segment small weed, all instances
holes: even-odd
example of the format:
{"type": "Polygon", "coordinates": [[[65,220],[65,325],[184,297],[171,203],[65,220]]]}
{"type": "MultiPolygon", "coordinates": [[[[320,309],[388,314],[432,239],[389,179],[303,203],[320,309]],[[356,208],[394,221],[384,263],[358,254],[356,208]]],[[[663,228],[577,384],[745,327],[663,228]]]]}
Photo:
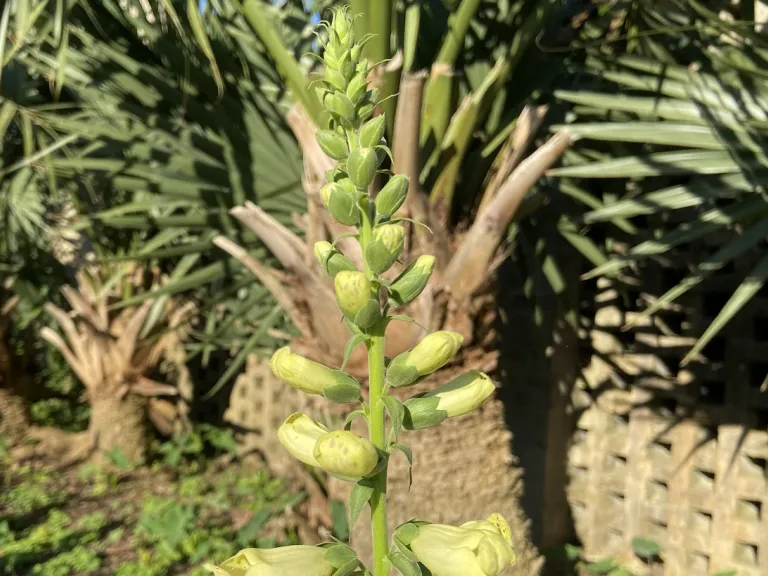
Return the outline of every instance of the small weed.
{"type": "Polygon", "coordinates": [[[78,478],[81,482],[89,484],[91,488],[91,495],[96,497],[101,496],[117,488],[119,481],[117,475],[105,469],[103,466],[95,464],[84,464],[78,471],[78,478]]]}
{"type": "Polygon", "coordinates": [[[44,479],[41,480],[37,475],[23,481],[9,490],[3,499],[3,504],[6,509],[6,513],[10,515],[17,515],[21,516],[30,514],[39,510],[43,510],[60,503],[64,500],[64,495],[48,487],[44,479]]]}

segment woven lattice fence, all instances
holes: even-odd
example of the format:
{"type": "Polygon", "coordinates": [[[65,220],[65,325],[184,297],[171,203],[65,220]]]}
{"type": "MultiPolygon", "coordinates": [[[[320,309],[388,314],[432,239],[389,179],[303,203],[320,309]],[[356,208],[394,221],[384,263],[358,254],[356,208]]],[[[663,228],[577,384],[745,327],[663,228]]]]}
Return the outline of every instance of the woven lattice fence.
{"type": "Polygon", "coordinates": [[[673,255],[665,268],[647,267],[637,290],[620,290],[608,280],[598,281],[597,309],[592,337],[594,356],[573,396],[579,415],[569,454],[569,496],[578,535],[590,557],[616,556],[642,574],[647,568],[632,554],[631,541],[637,537],[653,539],[662,546],[663,575],[706,575],[730,568],[745,576],[768,575],[768,487],[765,480],[768,457],[768,394],[759,390],[768,372],[768,295],[763,290],[705,350],[706,355],[681,368],[680,361],[754,264],[752,257],[734,263],[686,295],[679,303],[651,320],[637,318],[650,301],[679,282],[688,264],[712,253],[718,247],[706,245],[673,255]],[[621,329],[636,321],[632,329],[621,329]]]}

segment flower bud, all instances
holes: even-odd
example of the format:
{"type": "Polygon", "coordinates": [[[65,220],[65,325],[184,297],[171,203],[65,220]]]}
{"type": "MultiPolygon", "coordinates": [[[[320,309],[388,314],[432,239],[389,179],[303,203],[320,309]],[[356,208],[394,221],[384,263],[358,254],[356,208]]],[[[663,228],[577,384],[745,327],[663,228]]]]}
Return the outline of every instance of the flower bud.
{"type": "Polygon", "coordinates": [[[330,61],[326,58],[326,66],[324,74],[325,81],[336,89],[343,92],[347,87],[347,81],[342,72],[338,70],[339,62],[337,61],[330,61]]]}
{"type": "Polygon", "coordinates": [[[341,135],[331,130],[318,130],[316,134],[316,138],[321,149],[331,158],[337,160],[345,160],[349,153],[346,139],[341,135]]]}
{"type": "Polygon", "coordinates": [[[361,127],[359,139],[361,147],[372,147],[378,145],[383,136],[386,125],[386,118],[382,113],[367,122],[361,127]]]}
{"type": "Polygon", "coordinates": [[[362,121],[366,120],[372,116],[375,109],[375,103],[368,98],[364,98],[362,103],[358,105],[356,114],[358,119],[362,121]]]}
{"type": "Polygon", "coordinates": [[[358,224],[360,215],[357,204],[361,196],[355,192],[350,192],[344,185],[339,182],[332,182],[324,186],[320,191],[321,200],[326,208],[337,221],[348,226],[354,226],[358,224]]]}
{"type": "Polygon", "coordinates": [[[466,523],[460,527],[436,524],[423,525],[419,527],[418,535],[410,542],[410,548],[420,563],[436,576],[498,576],[516,561],[508,525],[501,516],[496,514],[487,520],[466,523]]]}
{"type": "Polygon", "coordinates": [[[303,576],[332,576],[336,570],[334,566],[325,560],[326,549],[319,547],[304,545],[294,545],[268,549],[256,548],[244,549],[224,562],[219,567],[208,565],[203,566],[215,576],[243,576],[247,574],[263,576],[293,576],[299,574],[303,576]]]}
{"type": "Polygon", "coordinates": [[[428,255],[422,255],[393,281],[389,288],[389,298],[391,303],[399,306],[403,306],[414,300],[423,290],[426,286],[434,269],[435,261],[434,256],[428,255]]]}
{"type": "Polygon", "coordinates": [[[351,47],[350,51],[353,61],[359,62],[360,57],[362,53],[363,43],[357,42],[351,47]]]}
{"type": "Polygon", "coordinates": [[[357,148],[349,154],[346,167],[347,172],[352,183],[359,189],[366,190],[373,181],[377,169],[379,165],[378,157],[376,151],[371,148],[357,148]]]}
{"type": "Polygon", "coordinates": [[[398,224],[385,224],[376,227],[373,232],[373,236],[366,248],[365,257],[371,271],[375,274],[381,274],[390,268],[399,257],[403,249],[404,237],[404,228],[398,224]]]}
{"type": "Polygon", "coordinates": [[[355,118],[355,107],[351,100],[343,93],[339,93],[327,92],[323,98],[323,102],[324,106],[332,115],[348,122],[352,122],[355,118]]]}
{"type": "Polygon", "coordinates": [[[343,8],[339,8],[334,10],[332,21],[332,29],[336,34],[341,45],[346,46],[353,44],[354,40],[351,23],[351,19],[343,8]]]}
{"type": "Polygon", "coordinates": [[[269,363],[270,367],[277,378],[297,389],[309,394],[322,395],[326,389],[337,386],[359,386],[355,379],[339,370],[334,370],[294,353],[287,346],[277,350],[273,355],[269,363]]]}
{"type": "Polygon", "coordinates": [[[340,89],[345,91],[348,81],[355,75],[356,69],[356,64],[352,60],[350,51],[346,50],[339,61],[338,70],[342,75],[344,79],[344,87],[340,89]]]}
{"type": "Polygon", "coordinates": [[[314,450],[319,439],[328,432],[327,428],[301,413],[294,413],[288,417],[278,430],[278,439],[281,443],[295,458],[308,465],[316,467],[320,466],[314,455],[314,450]]]}
{"type": "Polygon", "coordinates": [[[364,273],[356,271],[341,271],[334,277],[334,287],[338,304],[345,317],[359,327],[364,329],[370,327],[381,318],[381,313],[378,299],[374,297],[372,285],[364,273]]]}
{"type": "Polygon", "coordinates": [[[356,73],[350,80],[346,89],[346,94],[354,104],[356,104],[365,91],[367,87],[367,78],[365,73],[356,73]]]}
{"type": "Polygon", "coordinates": [[[375,202],[376,210],[379,215],[387,218],[395,214],[406,199],[409,187],[409,178],[401,173],[392,177],[377,195],[375,202]]]}
{"type": "Polygon", "coordinates": [[[459,333],[448,331],[439,331],[428,335],[424,338],[411,350],[402,353],[392,360],[387,370],[386,377],[388,384],[393,387],[407,386],[413,384],[419,379],[436,371],[450,361],[458,352],[463,342],[463,338],[459,333]]]}
{"type": "Polygon", "coordinates": [[[325,434],[317,440],[314,450],[314,458],[324,470],[337,475],[352,479],[359,479],[374,471],[378,463],[378,453],[374,445],[369,441],[356,435],[349,431],[334,431],[325,434]]]}
{"type": "Polygon", "coordinates": [[[329,242],[323,241],[319,241],[314,244],[314,254],[324,272],[333,278],[341,271],[356,271],[357,269],[354,263],[335,248],[329,242]]]}
{"type": "Polygon", "coordinates": [[[492,394],[495,388],[493,383],[487,375],[477,371],[471,371],[454,379],[448,383],[432,391],[412,397],[405,402],[406,415],[404,423],[406,428],[410,430],[419,430],[435,426],[448,417],[459,416],[476,409],[492,394]]]}

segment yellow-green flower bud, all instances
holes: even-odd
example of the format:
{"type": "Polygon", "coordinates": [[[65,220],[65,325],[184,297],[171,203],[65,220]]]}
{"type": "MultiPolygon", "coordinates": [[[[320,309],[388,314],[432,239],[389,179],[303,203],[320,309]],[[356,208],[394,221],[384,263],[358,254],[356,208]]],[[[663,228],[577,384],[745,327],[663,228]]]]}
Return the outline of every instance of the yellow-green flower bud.
{"type": "Polygon", "coordinates": [[[305,545],[295,545],[268,549],[254,548],[242,550],[219,566],[205,565],[205,569],[209,570],[214,576],[294,576],[300,574],[304,576],[330,576],[337,570],[334,566],[325,560],[326,549],[318,547],[305,545]]]}
{"type": "Polygon", "coordinates": [[[343,136],[331,130],[318,130],[316,134],[316,139],[321,149],[331,158],[337,160],[345,160],[349,153],[347,142],[343,136]]]}
{"type": "Polygon", "coordinates": [[[364,93],[367,87],[367,78],[366,74],[361,72],[354,75],[347,85],[346,94],[353,103],[357,103],[360,98],[364,93]]]}
{"type": "Polygon", "coordinates": [[[320,195],[322,203],[335,219],[341,223],[350,226],[354,226],[358,224],[360,216],[358,205],[360,195],[354,191],[350,191],[341,181],[326,184],[320,191],[320,195]]]}
{"type": "Polygon", "coordinates": [[[319,241],[314,244],[314,253],[317,260],[324,272],[333,278],[341,271],[356,271],[357,269],[354,263],[340,252],[334,248],[332,244],[326,241],[319,241]]]}
{"type": "Polygon", "coordinates": [[[362,99],[362,102],[358,105],[356,113],[359,120],[364,121],[371,117],[375,109],[375,104],[372,99],[367,96],[362,99]]]}
{"type": "Polygon", "coordinates": [[[342,72],[337,69],[339,65],[339,61],[334,61],[334,66],[329,59],[326,59],[326,66],[324,75],[325,77],[325,81],[334,88],[341,91],[345,91],[347,87],[347,81],[342,72]]]}
{"type": "Polygon", "coordinates": [[[328,432],[327,428],[301,413],[294,413],[288,417],[278,430],[278,439],[281,443],[295,458],[308,465],[316,467],[320,466],[314,455],[314,450],[319,439],[328,432]]]}
{"type": "Polygon", "coordinates": [[[297,389],[309,394],[322,395],[329,388],[340,386],[360,386],[355,379],[339,370],[334,370],[294,353],[287,346],[277,350],[273,355],[269,364],[276,377],[297,389]]]}
{"type": "Polygon", "coordinates": [[[366,248],[365,257],[371,271],[375,274],[381,274],[390,268],[399,257],[403,249],[404,237],[405,232],[403,227],[398,224],[386,224],[375,227],[372,238],[366,248]]]}
{"type": "Polygon", "coordinates": [[[324,470],[337,475],[352,479],[358,479],[364,477],[374,471],[378,463],[378,453],[374,445],[369,441],[356,435],[349,431],[332,431],[319,438],[314,449],[314,458],[324,470]]]}
{"type": "Polygon", "coordinates": [[[500,515],[494,515],[490,518],[497,517],[494,522],[489,521],[471,522],[459,527],[436,524],[420,525],[418,535],[410,542],[410,548],[420,563],[424,565],[435,576],[499,576],[516,560],[509,535],[509,527],[500,515]]]}
{"type": "Polygon", "coordinates": [[[337,93],[329,92],[324,95],[323,100],[324,107],[336,118],[347,122],[352,122],[355,118],[355,106],[349,98],[344,93],[337,93]]]}
{"type": "Polygon", "coordinates": [[[495,388],[490,378],[483,373],[476,371],[471,371],[454,379],[448,383],[432,391],[415,396],[405,402],[406,415],[404,423],[406,428],[410,430],[418,430],[436,426],[446,418],[465,414],[479,407],[493,392],[495,388]]]}
{"type": "Polygon", "coordinates": [[[359,137],[360,145],[364,147],[372,147],[378,145],[383,137],[386,124],[386,118],[382,113],[367,122],[361,127],[359,137]]]}
{"type": "Polygon", "coordinates": [[[428,335],[424,338],[411,350],[402,353],[392,360],[387,370],[386,377],[388,384],[393,387],[399,387],[411,385],[421,378],[434,372],[449,362],[458,352],[463,342],[463,337],[458,333],[450,331],[439,331],[428,335]]]}
{"type": "Polygon", "coordinates": [[[391,303],[399,306],[403,306],[414,300],[423,290],[426,286],[434,269],[435,261],[434,256],[428,255],[422,255],[393,281],[389,288],[389,298],[391,303]]]}
{"type": "Polygon", "coordinates": [[[377,213],[381,216],[388,218],[395,214],[406,199],[409,187],[409,178],[401,173],[392,177],[382,189],[376,197],[375,204],[377,213]]]}
{"type": "Polygon", "coordinates": [[[349,50],[346,50],[340,59],[338,69],[344,78],[345,81],[342,90],[345,90],[348,82],[355,74],[356,69],[356,65],[351,58],[351,54],[349,50]]]}
{"type": "Polygon", "coordinates": [[[371,148],[358,148],[350,152],[348,158],[346,168],[349,178],[356,187],[363,190],[367,189],[373,181],[379,162],[378,156],[375,150],[371,148]]]}
{"type": "Polygon", "coordinates": [[[337,8],[333,10],[332,27],[338,38],[340,45],[348,47],[354,43],[354,38],[353,29],[351,23],[351,19],[344,8],[337,8]]]}
{"type": "Polygon", "coordinates": [[[356,271],[341,271],[334,277],[334,287],[338,304],[345,317],[359,327],[364,329],[370,327],[381,318],[380,304],[373,291],[372,285],[364,273],[356,271]]]}

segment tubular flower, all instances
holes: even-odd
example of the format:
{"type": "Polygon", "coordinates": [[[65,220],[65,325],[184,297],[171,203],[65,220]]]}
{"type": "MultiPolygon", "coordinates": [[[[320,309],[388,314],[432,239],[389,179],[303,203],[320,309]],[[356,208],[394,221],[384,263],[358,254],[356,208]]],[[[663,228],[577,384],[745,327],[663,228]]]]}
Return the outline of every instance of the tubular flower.
{"type": "Polygon", "coordinates": [[[410,546],[418,561],[428,568],[434,576],[498,576],[515,561],[509,526],[500,515],[494,514],[488,520],[470,522],[458,527],[446,525],[432,524],[419,527],[419,534],[411,541],[410,546]]]}
{"type": "Polygon", "coordinates": [[[337,570],[324,557],[326,552],[323,548],[303,545],[295,545],[269,549],[250,548],[242,550],[218,566],[207,565],[204,567],[215,576],[295,576],[300,574],[304,576],[330,576],[337,570]]]}
{"type": "Polygon", "coordinates": [[[287,346],[277,350],[273,355],[269,364],[276,377],[293,387],[309,394],[322,395],[325,390],[331,387],[340,385],[347,386],[359,386],[353,378],[338,370],[332,370],[320,364],[294,353],[287,346]]]}
{"type": "Polygon", "coordinates": [[[314,456],[315,447],[319,439],[328,432],[326,428],[302,413],[294,413],[285,420],[278,430],[278,438],[281,443],[295,458],[311,466],[320,467],[320,465],[314,456]]]}
{"type": "Polygon", "coordinates": [[[463,342],[463,337],[458,333],[450,331],[439,331],[428,335],[424,338],[411,350],[398,355],[391,363],[387,370],[386,377],[389,384],[394,387],[408,386],[414,383],[420,378],[428,375],[442,367],[452,359],[458,352],[463,342]]]}
{"type": "Polygon", "coordinates": [[[371,442],[348,431],[332,431],[319,438],[314,448],[314,457],[320,467],[332,473],[349,478],[359,479],[371,473],[376,467],[378,463],[378,454],[375,447],[371,442]]]}
{"type": "Polygon", "coordinates": [[[471,371],[456,378],[432,391],[414,396],[405,402],[406,414],[404,423],[407,429],[416,430],[427,428],[438,425],[447,417],[460,416],[478,408],[493,392],[495,387],[490,378],[485,374],[478,371],[471,371]]]}

